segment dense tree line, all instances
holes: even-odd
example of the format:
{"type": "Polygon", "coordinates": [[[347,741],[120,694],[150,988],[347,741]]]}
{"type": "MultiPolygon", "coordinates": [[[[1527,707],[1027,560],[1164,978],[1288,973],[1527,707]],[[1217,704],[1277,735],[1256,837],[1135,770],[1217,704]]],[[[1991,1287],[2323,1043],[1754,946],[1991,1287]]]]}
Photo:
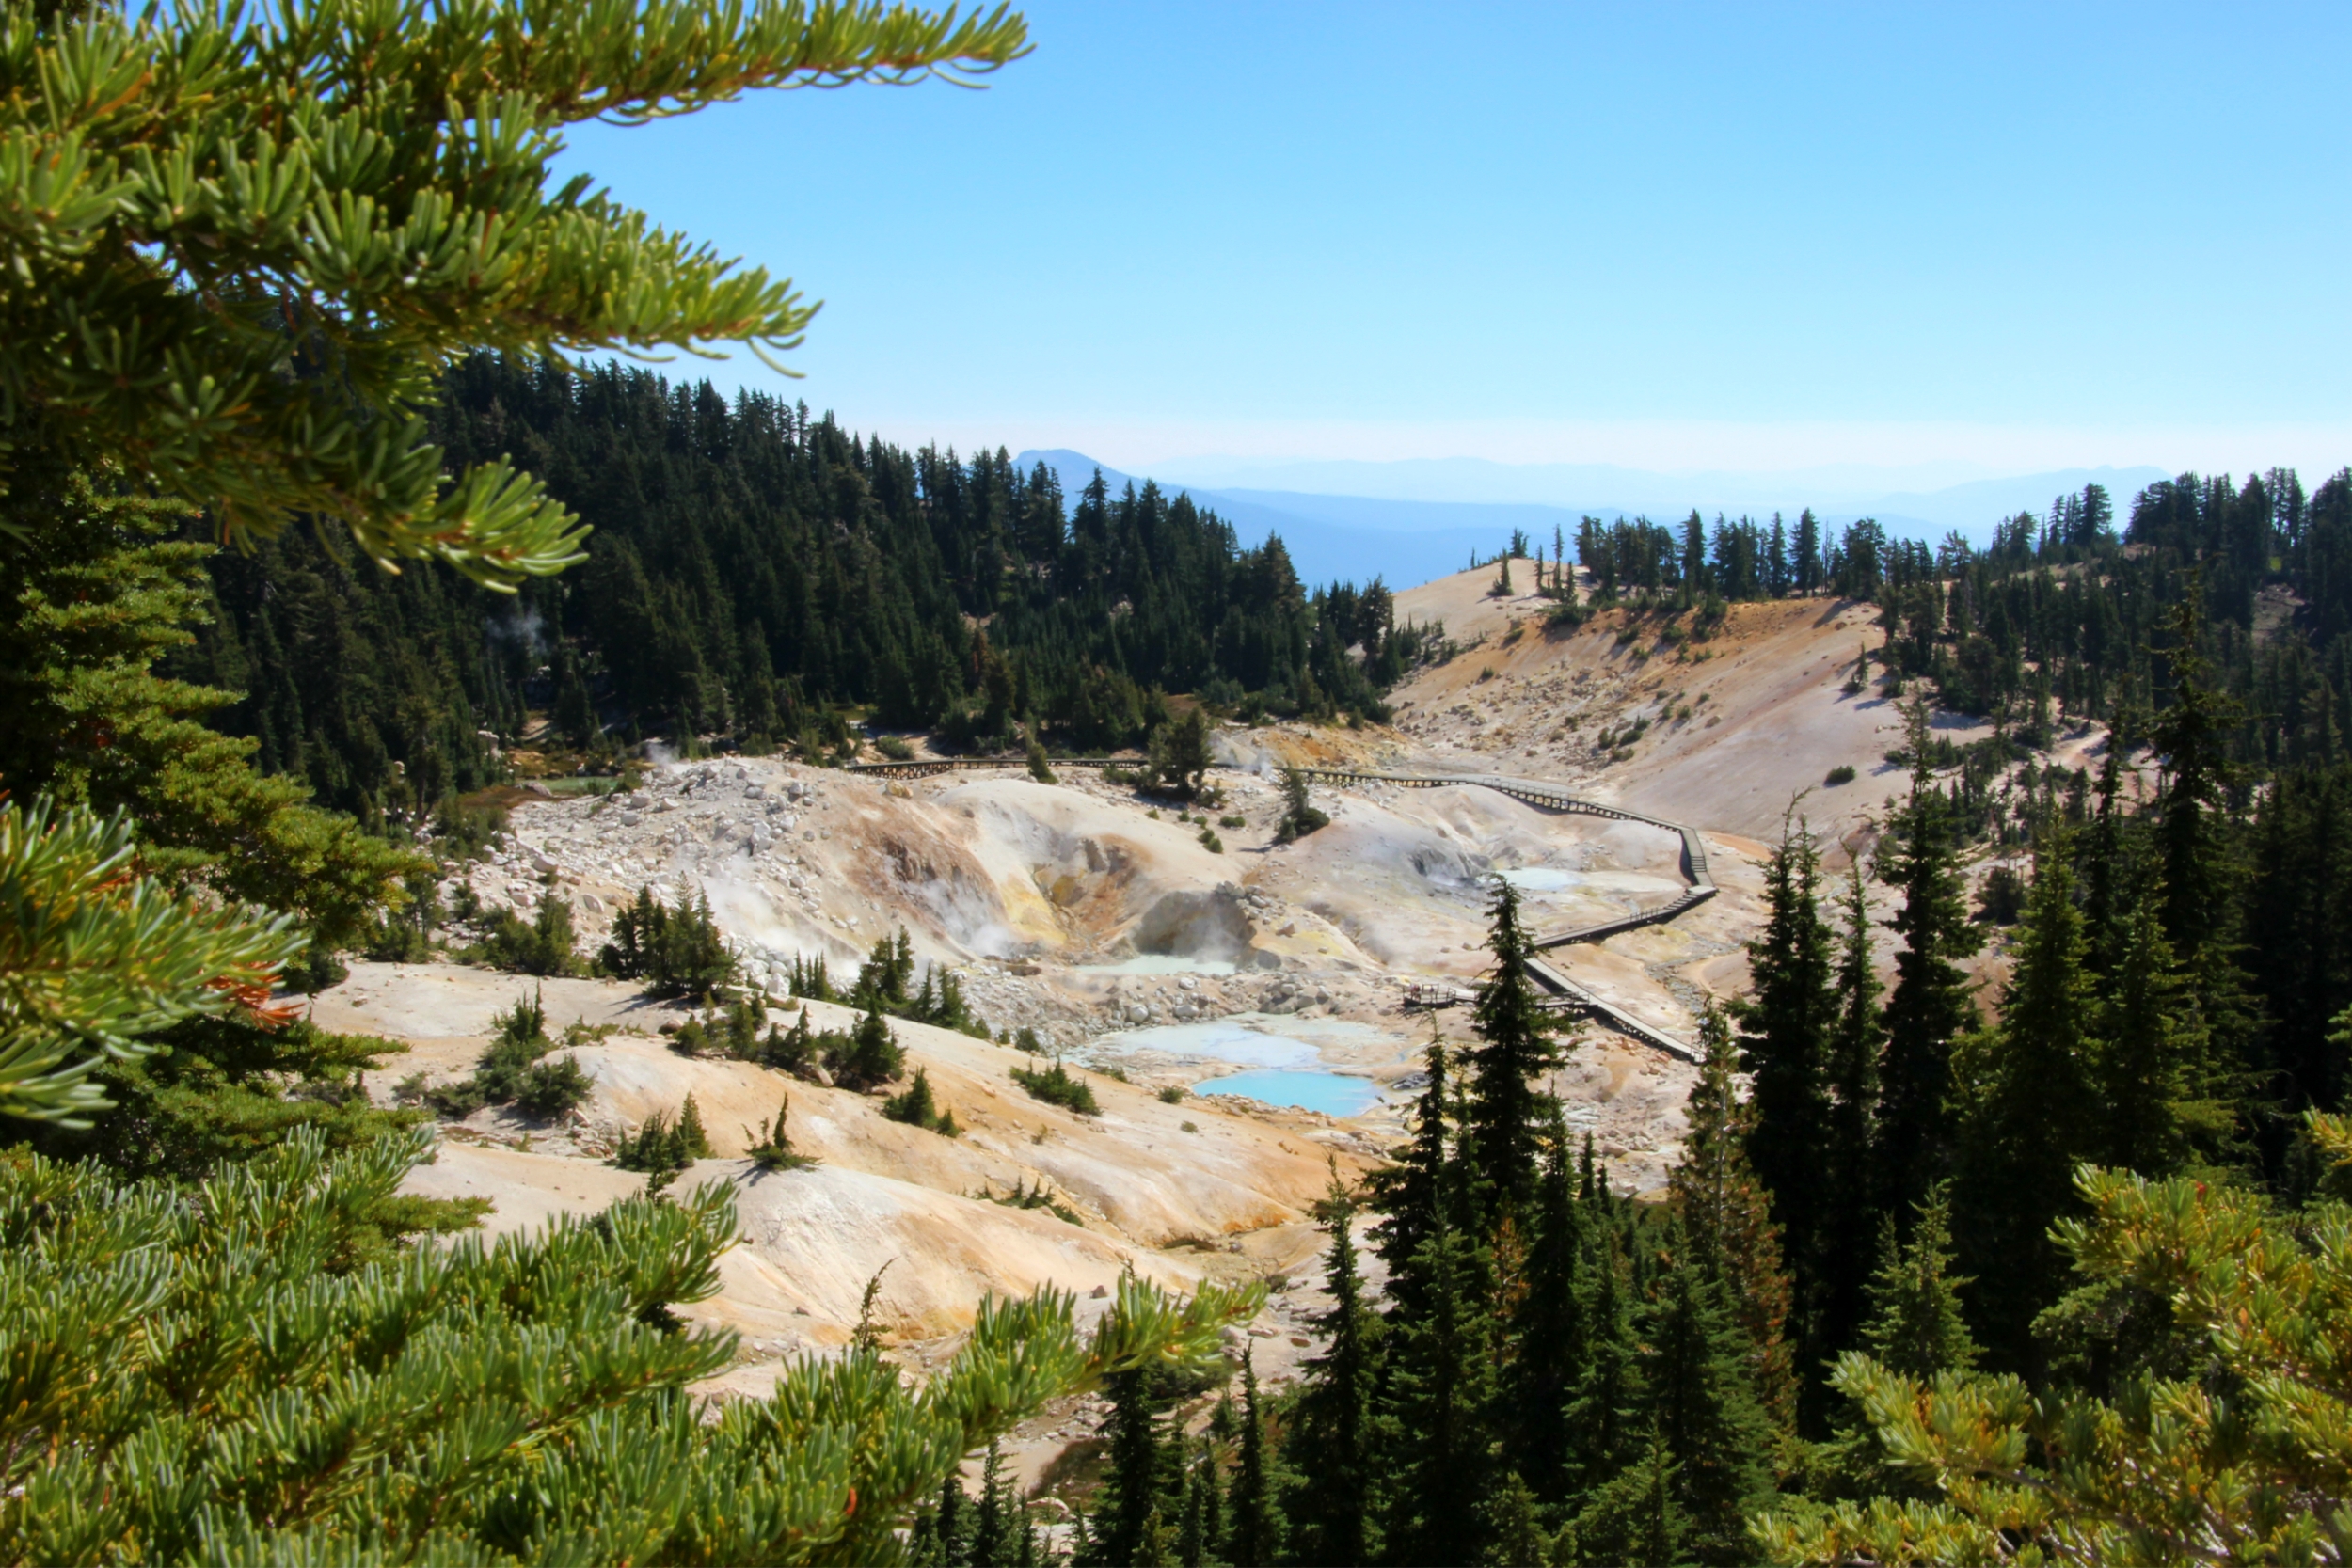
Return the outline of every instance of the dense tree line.
{"type": "Polygon", "coordinates": [[[1429,630],[1397,626],[1387,588],[1301,584],[1279,538],[1246,549],[1222,518],[1150,484],[1113,495],[1099,478],[1070,498],[1045,467],[1023,475],[1004,453],[899,450],[756,392],[727,400],[707,383],[674,386],[647,372],[603,367],[578,375],[485,355],[451,367],[431,424],[455,466],[512,455],[593,527],[584,566],[504,598],[424,565],[390,577],[297,531],[213,562],[216,616],[180,664],[186,674],[245,694],[221,721],[258,741],[261,765],[305,779],[326,802],[370,816],[483,784],[495,770],[482,730],[514,735],[528,705],[547,709],[573,746],[646,735],[815,750],[842,741],[852,708],[891,728],[934,728],[963,747],[1002,749],[1021,731],[1075,750],[1132,746],[1168,716],[1164,692],[1195,693],[1222,711],[1383,717],[1380,694],[1435,644],[1429,630]]]}

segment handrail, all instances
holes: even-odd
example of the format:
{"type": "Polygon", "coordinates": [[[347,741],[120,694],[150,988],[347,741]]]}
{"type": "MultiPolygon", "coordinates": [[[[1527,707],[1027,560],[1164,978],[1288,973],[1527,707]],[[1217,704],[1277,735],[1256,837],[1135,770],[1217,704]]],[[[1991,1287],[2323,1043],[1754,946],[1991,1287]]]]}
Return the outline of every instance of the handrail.
{"type": "MultiPolygon", "coordinates": [[[[1681,868],[1690,886],[1675,899],[1656,909],[1587,927],[1535,936],[1530,945],[1538,951],[1590,942],[1672,920],[1717,895],[1702,837],[1696,829],[1628,809],[1580,799],[1549,783],[1497,774],[1410,773],[1312,765],[1297,769],[1306,778],[1331,783],[1382,783],[1413,789],[1475,784],[1543,808],[1644,824],[1676,832],[1681,840],[1681,868]]],[[[1701,1057],[1694,1048],[1582,988],[1549,964],[1531,959],[1528,973],[1558,999],[1552,1006],[1582,1014],[1680,1059],[1696,1063],[1701,1057]]],[[[930,758],[848,765],[850,771],[896,777],[926,777],[957,770],[1000,769],[1025,766],[1019,758],[930,758]]],[[[1049,767],[1125,767],[1141,759],[1050,757],[1049,767]]],[[[1218,764],[1220,770],[1249,771],[1232,765],[1218,764]]]]}

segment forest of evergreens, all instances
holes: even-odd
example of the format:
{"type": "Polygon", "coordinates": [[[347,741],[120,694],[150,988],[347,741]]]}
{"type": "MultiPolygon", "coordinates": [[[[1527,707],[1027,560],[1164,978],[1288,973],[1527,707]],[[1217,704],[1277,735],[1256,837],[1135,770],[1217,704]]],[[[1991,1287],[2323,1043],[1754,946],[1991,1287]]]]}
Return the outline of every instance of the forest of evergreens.
{"type": "Polygon", "coordinates": [[[560,740],[584,750],[648,736],[819,754],[846,740],[852,712],[885,729],[935,729],[949,745],[1001,751],[1031,732],[1061,750],[1103,751],[1136,744],[1168,715],[1166,693],[1189,693],[1225,712],[1383,719],[1382,692],[1436,646],[1440,629],[1398,626],[1383,585],[1301,585],[1279,539],[1247,549],[1216,515],[1152,487],[1112,496],[1099,481],[1066,498],[1049,468],[1020,474],[1004,454],[901,451],[755,392],[726,400],[707,382],[674,387],[649,372],[602,367],[580,375],[484,355],[451,368],[431,424],[455,465],[512,455],[593,527],[584,565],[501,596],[427,565],[390,578],[299,530],[211,563],[218,613],[174,673],[246,695],[217,721],[258,741],[261,766],[305,780],[323,802],[368,818],[486,784],[497,772],[484,731],[516,736],[529,707],[551,712],[560,740]]]}

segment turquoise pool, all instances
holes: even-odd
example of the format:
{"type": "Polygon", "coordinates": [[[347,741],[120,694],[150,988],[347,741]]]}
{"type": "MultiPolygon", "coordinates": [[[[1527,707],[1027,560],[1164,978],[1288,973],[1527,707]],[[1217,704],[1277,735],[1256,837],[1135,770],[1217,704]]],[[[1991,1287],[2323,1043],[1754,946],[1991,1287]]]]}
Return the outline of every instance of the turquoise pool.
{"type": "Polygon", "coordinates": [[[1203,1095],[1231,1095],[1246,1097],[1270,1104],[1294,1106],[1334,1116],[1357,1116],[1370,1107],[1378,1098],[1378,1086],[1369,1080],[1322,1071],[1269,1069],[1247,1071],[1198,1084],[1193,1092],[1203,1095]]]}

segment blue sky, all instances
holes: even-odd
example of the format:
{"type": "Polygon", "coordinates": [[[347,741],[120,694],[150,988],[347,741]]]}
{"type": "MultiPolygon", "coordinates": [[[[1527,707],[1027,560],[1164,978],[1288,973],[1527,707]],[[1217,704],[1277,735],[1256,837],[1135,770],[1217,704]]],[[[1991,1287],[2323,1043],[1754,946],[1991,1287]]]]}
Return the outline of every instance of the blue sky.
{"type": "MultiPolygon", "coordinates": [[[[2099,463],[2235,469],[2284,461],[2317,470],[2352,458],[2347,173],[2352,124],[2340,106],[2352,7],[1115,4],[1027,6],[1036,50],[975,93],[943,86],[774,94],[641,129],[581,128],[566,158],[663,222],[791,277],[827,305],[798,356],[795,395],[898,439],[1077,448],[1129,469],[1201,459],[1470,457],[1686,470],[1879,466],[1922,480],[2099,463]]],[[[707,371],[723,385],[779,383],[741,356],[707,371]]]]}

